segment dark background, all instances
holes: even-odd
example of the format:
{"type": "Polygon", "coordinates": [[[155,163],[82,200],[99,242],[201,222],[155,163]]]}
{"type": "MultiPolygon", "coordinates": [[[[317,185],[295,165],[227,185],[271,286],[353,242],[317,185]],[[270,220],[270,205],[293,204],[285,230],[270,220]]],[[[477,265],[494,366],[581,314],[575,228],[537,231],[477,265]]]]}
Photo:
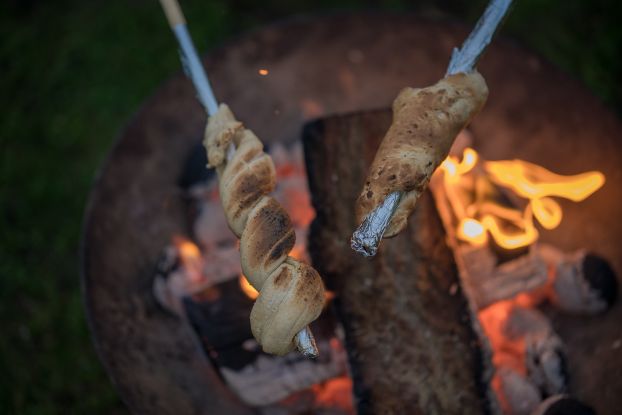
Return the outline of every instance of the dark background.
{"type": "MultiPolygon", "coordinates": [[[[0,413],[39,414],[126,413],[95,355],[86,324],[80,292],[78,257],[82,217],[91,182],[116,136],[145,98],[180,67],[175,44],[157,1],[5,0],[0,6],[0,324],[0,413]]],[[[595,0],[519,0],[501,33],[519,41],[582,81],[620,116],[622,112],[622,14],[617,1],[595,0]]],[[[300,13],[325,13],[337,10],[413,11],[433,19],[451,19],[474,23],[486,2],[463,0],[422,1],[266,0],[181,0],[197,47],[203,53],[229,38],[266,23],[300,13]]]]}

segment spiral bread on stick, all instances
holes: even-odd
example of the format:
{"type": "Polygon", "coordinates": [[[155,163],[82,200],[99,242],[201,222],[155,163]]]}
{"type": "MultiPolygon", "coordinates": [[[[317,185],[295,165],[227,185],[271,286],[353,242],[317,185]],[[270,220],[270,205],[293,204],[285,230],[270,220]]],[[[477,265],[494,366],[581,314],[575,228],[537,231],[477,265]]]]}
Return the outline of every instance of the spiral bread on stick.
{"type": "Polygon", "coordinates": [[[295,233],[289,216],[282,206],[268,194],[274,190],[276,182],[275,168],[270,156],[263,152],[263,145],[253,132],[244,128],[225,104],[221,104],[217,113],[209,117],[204,142],[208,157],[208,167],[215,167],[218,175],[220,196],[229,227],[240,240],[241,268],[249,283],[260,293],[251,311],[250,320],[252,333],[265,352],[280,355],[290,352],[294,347],[293,339],[296,334],[319,316],[324,304],[324,288],[321,278],[314,268],[288,255],[295,243],[295,233]],[[231,145],[235,149],[231,154],[231,145]]]}
{"type": "Polygon", "coordinates": [[[431,86],[422,89],[410,88],[403,89],[393,103],[393,121],[378,150],[371,166],[363,189],[356,203],[356,218],[359,223],[391,193],[401,190],[404,194],[383,237],[391,237],[396,235],[406,226],[407,220],[435,170],[445,159],[456,136],[479,111],[487,99],[488,90],[484,79],[477,71],[448,76],[431,86]]]}

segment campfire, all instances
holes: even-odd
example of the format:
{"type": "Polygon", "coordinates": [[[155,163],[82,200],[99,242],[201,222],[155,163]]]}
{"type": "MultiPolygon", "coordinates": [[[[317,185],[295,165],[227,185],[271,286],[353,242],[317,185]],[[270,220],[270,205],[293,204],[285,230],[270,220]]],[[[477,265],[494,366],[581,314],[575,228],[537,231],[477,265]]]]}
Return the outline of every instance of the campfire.
{"type": "MultiPolygon", "coordinates": [[[[458,133],[471,122],[488,98],[488,85],[475,67],[511,4],[511,0],[492,0],[461,47],[454,48],[444,78],[424,88],[403,88],[394,101],[392,122],[374,156],[362,191],[354,206],[359,227],[352,233],[351,248],[365,257],[376,255],[382,237],[395,237],[417,219],[409,220],[429,181],[458,267],[467,305],[453,301],[456,311],[472,310],[468,328],[455,337],[464,345],[475,335],[481,344],[478,356],[486,359],[489,346],[493,357],[483,365],[488,372],[471,391],[483,393],[480,382],[496,393],[488,398],[499,403],[504,413],[526,415],[538,410],[541,400],[566,393],[565,363],[561,342],[544,316],[533,307],[547,299],[566,311],[599,313],[611,306],[611,287],[602,285],[603,278],[616,281],[606,261],[584,253],[573,254],[570,259],[555,248],[536,243],[539,233],[535,223],[552,230],[562,221],[562,209],[553,196],[580,202],[604,184],[604,177],[599,171],[564,177],[525,161],[480,161],[476,151],[465,146],[461,162],[453,155],[443,161],[458,133]],[[433,179],[435,169],[443,176],[433,179]]],[[[342,317],[350,311],[354,319],[344,322],[346,338],[337,334],[338,326],[323,331],[329,352],[328,359],[312,363],[303,358],[317,358],[320,351],[309,325],[321,315],[325,297],[324,285],[318,272],[331,275],[330,265],[319,261],[315,267],[299,260],[307,250],[294,240],[305,236],[313,215],[305,187],[302,163],[287,163],[275,148],[276,169],[257,136],[240,122],[226,104],[217,101],[191,40],[177,0],[162,0],[163,8],[181,49],[182,61],[209,118],[204,139],[208,168],[215,168],[219,177],[203,190],[209,204],[216,202],[213,186],[218,183],[226,222],[233,233],[213,241],[211,229],[224,227],[213,223],[207,236],[194,231],[206,252],[216,252],[215,268],[220,276],[233,274],[233,291],[226,295],[227,278],[217,286],[197,248],[183,241],[173,250],[168,249],[153,288],[161,305],[188,321],[221,375],[242,401],[253,406],[301,404],[298,393],[339,376],[347,382],[341,340],[353,344],[374,318],[351,286],[338,310],[342,317]],[[230,270],[218,261],[218,247],[235,247],[238,237],[243,273],[230,270]],[[235,318],[254,300],[249,326],[235,318]],[[285,183],[272,198],[275,181],[285,183]],[[287,354],[295,346],[303,356],[287,354]],[[210,321],[218,313],[220,321],[210,321]]],[[[387,401],[369,412],[410,409],[426,397],[426,391],[408,396],[382,396],[387,401]]],[[[348,351],[353,371],[378,370],[365,363],[351,347],[348,351]]],[[[200,205],[199,227],[216,213],[200,205]]],[[[405,347],[405,360],[426,358],[425,352],[420,356],[405,347]]],[[[398,287],[390,284],[384,289],[376,289],[377,298],[398,287]]],[[[297,410],[310,411],[322,402],[311,399],[312,403],[297,410]]],[[[372,382],[371,394],[381,392],[382,382],[372,382]]],[[[393,265],[380,274],[397,271],[403,274],[403,267],[393,265]]],[[[400,335],[413,330],[415,319],[406,324],[400,335]]],[[[425,277],[415,291],[425,294],[425,277]]],[[[366,382],[360,376],[354,383],[360,390],[366,382]]],[[[367,397],[358,402],[359,411],[366,407],[367,397]]],[[[391,307],[378,313],[391,318],[391,307]]],[[[352,404],[334,410],[353,411],[352,404]]],[[[439,333],[436,340],[442,343],[447,334],[439,333]]],[[[426,315],[430,302],[417,314],[426,315]]],[[[319,247],[316,252],[326,255],[326,247],[319,247]]],[[[403,320],[398,311],[393,325],[403,320]]],[[[474,399],[473,409],[484,404],[474,399]]],[[[262,77],[270,72],[266,69],[258,70],[262,77]]],[[[315,222],[316,231],[326,217],[315,222]]],[[[327,216],[323,206],[317,216],[327,216]]],[[[440,325],[426,322],[435,331],[440,325]]],[[[449,292],[458,293],[454,282],[449,292]]],[[[400,295],[390,299],[399,303],[400,295]]]]}
{"type": "MultiPolygon", "coordinates": [[[[469,132],[462,132],[452,152],[432,178],[431,188],[459,268],[461,283],[478,318],[483,343],[490,345],[495,373],[490,383],[505,414],[530,414],[544,399],[567,392],[567,377],[563,342],[538,306],[547,301],[565,311],[584,314],[597,314],[611,306],[610,287],[595,284],[602,277],[604,261],[584,251],[568,254],[538,241],[539,228],[550,229],[561,225],[562,209],[554,197],[580,202],[603,186],[605,178],[599,171],[563,177],[526,161],[484,161],[470,146],[469,132]],[[596,276],[586,274],[588,268],[600,270],[596,276]]],[[[258,294],[241,272],[237,239],[227,227],[214,180],[194,184],[188,191],[192,201],[192,237],[173,236],[171,245],[164,250],[153,291],[161,304],[193,326],[207,357],[216,365],[231,389],[248,405],[295,411],[330,409],[335,413],[354,414],[352,380],[345,363],[343,332],[330,310],[325,312],[316,329],[322,356],[318,362],[310,363],[295,353],[282,358],[262,354],[249,332],[247,315],[258,294]],[[221,321],[213,327],[215,314],[221,321]],[[288,379],[286,385],[277,379],[288,379]]],[[[301,145],[287,147],[278,144],[271,149],[278,176],[277,198],[291,214],[297,238],[291,255],[309,261],[306,243],[309,226],[315,215],[307,186],[301,145]]],[[[328,305],[335,294],[328,292],[328,305]]]]}
{"type": "MultiPolygon", "coordinates": [[[[497,161],[482,161],[474,149],[465,147],[460,161],[456,155],[450,155],[442,164],[437,175],[443,175],[435,181],[442,180],[442,192],[449,203],[457,224],[455,228],[457,238],[472,245],[482,245],[487,243],[490,235],[494,244],[503,249],[510,250],[524,248],[536,242],[539,234],[536,228],[536,222],[548,230],[556,228],[562,221],[562,208],[552,197],[564,198],[576,202],[582,201],[601,187],[605,181],[604,175],[597,171],[570,176],[558,175],[540,166],[521,160],[497,161]]],[[[467,134],[462,133],[462,140],[458,139],[455,148],[464,147],[464,141],[468,141],[467,134]]]]}
{"type": "MultiPolygon", "coordinates": [[[[477,139],[457,150],[434,177],[432,192],[424,192],[403,233],[385,241],[372,261],[353,254],[348,242],[359,223],[353,218],[353,207],[379,143],[391,123],[390,112],[366,110],[388,105],[403,86],[427,86],[444,72],[451,49],[465,39],[469,27],[412,20],[411,16],[347,16],[293,22],[260,30],[228,44],[207,59],[209,77],[218,94],[265,143],[273,157],[283,154],[290,160],[279,164],[280,194],[289,178],[297,176],[305,191],[298,193],[308,202],[307,178],[314,209],[299,209],[278,198],[297,221],[295,256],[308,255],[332,293],[320,322],[310,325],[319,342],[320,358],[312,364],[295,355],[273,360],[261,354],[249,331],[249,312],[256,292],[247,289],[239,264],[239,249],[224,220],[214,179],[188,186],[185,157],[205,153],[199,145],[206,119],[186,78],[174,77],[145,104],[115,146],[95,185],[85,223],[83,260],[84,296],[99,354],[125,402],[137,413],[213,413],[298,412],[377,413],[497,413],[496,401],[505,412],[527,413],[531,407],[558,399],[560,389],[606,413],[616,405],[620,305],[602,316],[573,318],[565,312],[593,315],[607,308],[617,290],[605,276],[612,271],[592,250],[604,256],[619,271],[618,223],[613,219],[619,208],[619,122],[586,90],[536,56],[507,42],[493,43],[480,68],[491,90],[490,101],[469,127],[477,139]],[[513,174],[541,183],[541,170],[528,163],[536,162],[549,171],[575,175],[594,168],[606,173],[606,186],[596,189],[604,177],[598,174],[574,177],[588,192],[580,196],[549,188],[522,195],[485,167],[515,157],[524,159],[513,174]],[[444,195],[444,168],[456,170],[455,181],[466,184],[450,202],[444,195]],[[302,171],[301,152],[292,146],[304,126],[306,176],[302,171]],[[163,252],[155,285],[152,270],[159,252],[163,252]],[[309,116],[323,118],[310,127],[309,116]]],[[[206,175],[204,157],[193,169],[206,175]]]]}
{"type": "Polygon", "coordinates": [[[562,223],[562,207],[553,197],[562,198],[577,202],[584,200],[603,186],[605,178],[601,172],[592,171],[569,176],[558,175],[542,167],[523,160],[493,161],[482,160],[478,153],[469,146],[472,140],[468,131],[463,131],[456,141],[451,153],[434,175],[430,186],[457,262],[462,283],[475,309],[485,337],[492,350],[492,359],[495,369],[492,385],[504,414],[531,414],[543,399],[567,392],[567,376],[563,342],[555,332],[547,318],[537,307],[547,301],[560,309],[571,313],[593,315],[603,312],[611,306],[615,289],[615,276],[605,261],[583,250],[572,254],[567,254],[552,246],[539,242],[538,224],[545,230],[554,229],[562,223]]]}

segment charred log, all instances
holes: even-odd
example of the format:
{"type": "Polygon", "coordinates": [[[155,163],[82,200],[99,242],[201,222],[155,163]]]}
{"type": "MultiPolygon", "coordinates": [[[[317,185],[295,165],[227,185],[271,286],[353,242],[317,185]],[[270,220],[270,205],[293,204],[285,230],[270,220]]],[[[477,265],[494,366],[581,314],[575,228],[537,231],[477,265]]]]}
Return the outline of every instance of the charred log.
{"type": "Polygon", "coordinates": [[[323,119],[307,125],[304,132],[305,155],[313,204],[317,215],[310,229],[309,250],[314,264],[326,280],[327,287],[336,292],[338,315],[343,322],[359,414],[481,414],[489,411],[488,372],[469,306],[459,286],[456,266],[451,252],[446,244],[444,231],[429,194],[422,197],[406,231],[382,244],[378,254],[371,261],[356,254],[350,249],[350,236],[355,228],[354,205],[377,147],[391,120],[390,111],[373,111],[323,119]]]}

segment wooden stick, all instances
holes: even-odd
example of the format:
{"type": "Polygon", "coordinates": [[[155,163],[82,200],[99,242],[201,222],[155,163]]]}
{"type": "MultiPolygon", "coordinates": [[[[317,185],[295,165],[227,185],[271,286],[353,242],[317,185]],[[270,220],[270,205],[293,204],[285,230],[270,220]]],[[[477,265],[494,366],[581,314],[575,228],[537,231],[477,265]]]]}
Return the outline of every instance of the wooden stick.
{"type": "Polygon", "coordinates": [[[160,0],[161,5],[164,11],[171,28],[176,28],[174,27],[180,24],[186,25],[186,21],[182,11],[179,4],[177,0],[160,0]]]}
{"type": "MultiPolygon", "coordinates": [[[[160,0],[160,2],[170,25],[178,41],[182,55],[182,64],[187,75],[191,80],[197,92],[199,101],[202,103],[208,115],[214,115],[218,109],[218,104],[210,84],[203,66],[199,58],[187,28],[186,21],[180,6],[177,0],[160,0]]],[[[296,336],[294,340],[297,348],[305,357],[316,358],[319,353],[314,337],[309,327],[304,327],[296,336]]]]}
{"type": "MultiPolygon", "coordinates": [[[[479,58],[489,44],[500,23],[506,15],[511,5],[513,0],[490,0],[489,4],[473,30],[463,44],[461,49],[454,48],[448,67],[446,75],[469,72],[473,70],[479,58]]],[[[380,242],[393,217],[404,194],[400,191],[389,194],[385,200],[372,211],[367,216],[354,232],[351,239],[352,249],[364,256],[374,256],[377,251],[380,242]]]]}
{"type": "Polygon", "coordinates": [[[192,82],[196,90],[198,99],[204,107],[209,116],[216,113],[218,109],[218,104],[208,79],[206,73],[187,28],[186,22],[182,11],[177,0],[160,0],[162,6],[168,21],[180,47],[181,59],[184,70],[186,74],[192,82]]]}

